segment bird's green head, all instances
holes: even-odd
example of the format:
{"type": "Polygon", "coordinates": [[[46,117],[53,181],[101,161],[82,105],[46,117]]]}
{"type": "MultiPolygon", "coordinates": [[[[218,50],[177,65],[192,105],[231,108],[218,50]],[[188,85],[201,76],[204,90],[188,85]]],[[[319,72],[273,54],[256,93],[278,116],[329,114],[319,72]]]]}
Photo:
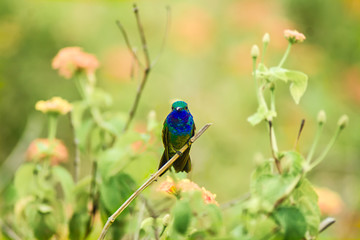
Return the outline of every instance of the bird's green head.
{"type": "Polygon", "coordinates": [[[182,101],[177,101],[173,103],[172,106],[172,110],[174,110],[178,111],[183,110],[188,111],[188,106],[186,102],[182,101]]]}

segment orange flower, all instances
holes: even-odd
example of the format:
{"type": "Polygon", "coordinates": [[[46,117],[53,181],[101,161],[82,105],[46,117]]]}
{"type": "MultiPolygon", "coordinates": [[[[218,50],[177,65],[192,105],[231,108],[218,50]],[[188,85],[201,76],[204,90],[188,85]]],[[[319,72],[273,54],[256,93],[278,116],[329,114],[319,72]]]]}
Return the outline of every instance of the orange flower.
{"type": "Polygon", "coordinates": [[[174,194],[174,196],[177,192],[176,186],[173,180],[168,175],[166,179],[166,180],[160,184],[160,185],[157,189],[157,191],[163,192],[171,194],[174,194]]]}
{"type": "Polygon", "coordinates": [[[48,158],[50,158],[51,164],[54,165],[58,165],[59,163],[66,162],[68,159],[68,152],[66,147],[62,141],[58,139],[54,139],[53,141],[49,141],[48,139],[36,139],[31,142],[31,143],[28,148],[26,154],[26,160],[29,161],[39,161],[44,160],[48,158]]]}
{"type": "Polygon", "coordinates": [[[65,115],[66,114],[72,109],[72,105],[67,101],[59,97],[54,97],[49,100],[45,101],[42,100],[37,102],[35,106],[35,109],[44,113],[53,113],[65,115]]]}
{"type": "Polygon", "coordinates": [[[201,190],[202,192],[202,197],[205,203],[208,204],[212,204],[219,205],[217,201],[215,200],[216,196],[216,194],[214,194],[207,190],[206,190],[203,186],[201,190]]]}
{"type": "Polygon", "coordinates": [[[315,190],[318,196],[318,202],[320,210],[323,215],[335,215],[340,213],[343,209],[344,204],[339,194],[327,188],[325,188],[315,187],[315,190]]]}
{"type": "Polygon", "coordinates": [[[99,63],[96,57],[93,55],[82,51],[82,48],[78,47],[68,47],[61,49],[58,53],[54,58],[52,62],[52,68],[60,70],[58,74],[68,79],[72,77],[76,71],[85,71],[88,76],[94,75],[95,70],[99,67],[99,63]]]}
{"type": "Polygon", "coordinates": [[[285,31],[284,29],[284,35],[287,40],[291,43],[293,44],[296,43],[300,42],[299,43],[303,42],[306,38],[304,35],[304,34],[297,32],[299,31],[286,29],[285,31]]]}

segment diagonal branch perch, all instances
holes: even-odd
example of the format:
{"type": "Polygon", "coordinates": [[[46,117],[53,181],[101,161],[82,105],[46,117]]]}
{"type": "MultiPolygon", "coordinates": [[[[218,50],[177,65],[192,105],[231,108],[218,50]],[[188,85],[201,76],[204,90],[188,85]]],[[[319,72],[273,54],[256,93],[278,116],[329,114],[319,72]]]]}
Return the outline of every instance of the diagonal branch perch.
{"type": "Polygon", "coordinates": [[[213,124],[209,123],[204,126],[204,127],[200,129],[198,133],[190,139],[189,143],[184,145],[177,154],[172,157],[165,165],[154,174],[140,187],[114,212],[114,214],[109,217],[106,223],[103,228],[98,240],[100,240],[104,239],[106,234],[108,230],[112,224],[121,213],[121,212],[125,210],[128,205],[145,189],[153,182],[164,172],[168,169],[183,152],[202,135],[202,134],[213,124]]]}

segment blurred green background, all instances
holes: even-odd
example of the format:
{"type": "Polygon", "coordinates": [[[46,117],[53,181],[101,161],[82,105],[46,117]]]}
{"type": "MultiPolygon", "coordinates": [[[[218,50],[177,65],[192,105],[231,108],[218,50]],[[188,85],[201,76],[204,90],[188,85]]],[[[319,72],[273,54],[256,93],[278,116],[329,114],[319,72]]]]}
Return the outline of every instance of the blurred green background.
{"type": "MultiPolygon", "coordinates": [[[[344,113],[349,115],[350,123],[326,159],[309,177],[315,186],[328,187],[339,193],[344,203],[341,213],[335,216],[339,221],[319,239],[333,238],[344,239],[360,237],[360,197],[359,193],[360,115],[360,2],[356,0],[284,0],[173,1],[148,0],[138,2],[152,59],[156,58],[160,50],[167,20],[166,5],[171,7],[171,26],[164,52],[152,72],[145,88],[133,126],[141,128],[150,110],[155,110],[161,122],[169,112],[171,99],[178,98],[187,101],[199,130],[207,121],[215,124],[192,148],[193,170],[190,176],[194,181],[215,193],[220,204],[247,193],[250,174],[254,166],[254,157],[260,153],[267,157],[271,154],[265,125],[253,127],[246,120],[257,108],[251,73],[250,49],[253,43],[261,45],[262,35],[267,31],[271,37],[265,64],[273,66],[278,63],[287,45],[283,35],[283,29],[297,29],[308,37],[305,42],[294,46],[285,67],[302,71],[309,75],[308,89],[299,105],[295,105],[285,85],[277,91],[278,117],[275,122],[280,150],[292,149],[301,119],[306,119],[305,128],[299,145],[303,155],[309,151],[316,127],[316,114],[323,108],[329,118],[319,145],[319,150],[326,145],[335,130],[338,118],[344,113]]],[[[81,1],[1,0],[0,7],[0,164],[5,162],[8,157],[17,161],[0,165],[2,172],[10,175],[26,155],[22,151],[33,138],[45,136],[45,118],[33,108],[37,101],[59,95],[70,101],[80,99],[73,83],[60,77],[51,67],[51,61],[60,48],[71,46],[81,46],[86,52],[95,53],[102,65],[97,73],[99,85],[114,96],[113,110],[126,112],[130,109],[139,80],[130,76],[132,61],[120,32],[116,26],[115,20],[121,20],[134,44],[139,49],[140,45],[132,9],[132,1],[98,0],[81,1]],[[30,138],[22,138],[27,125],[30,138]]],[[[59,136],[70,149],[70,163],[73,158],[73,143],[71,130],[68,119],[62,118],[60,122],[59,136]]],[[[67,163],[70,170],[73,164],[67,163]]]]}

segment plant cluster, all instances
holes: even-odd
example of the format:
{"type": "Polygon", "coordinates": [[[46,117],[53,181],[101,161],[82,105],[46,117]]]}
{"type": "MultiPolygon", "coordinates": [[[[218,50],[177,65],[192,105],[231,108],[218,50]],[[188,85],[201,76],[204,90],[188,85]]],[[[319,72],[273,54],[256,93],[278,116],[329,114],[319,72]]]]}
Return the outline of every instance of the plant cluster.
{"type": "MultiPolygon", "coordinates": [[[[80,99],[71,103],[59,97],[37,102],[35,108],[45,114],[48,119],[48,137],[41,139],[35,139],[30,145],[27,152],[27,161],[16,171],[13,184],[5,192],[7,202],[6,211],[2,212],[2,220],[7,227],[4,233],[8,238],[45,239],[87,239],[97,237],[99,233],[99,227],[136,189],[141,182],[152,173],[159,158],[160,141],[155,137],[162,130],[154,112],[150,112],[144,130],[140,131],[129,127],[135,113],[144,86],[151,68],[146,42],[136,6],[135,13],[144,50],[145,64],[141,63],[120,23],[117,24],[123,32],[127,43],[139,66],[143,68],[143,78],[139,86],[134,105],[129,114],[111,110],[112,98],[107,92],[97,86],[96,71],[99,65],[97,58],[78,47],[70,47],[60,50],[53,60],[52,67],[57,70],[61,76],[72,80],[79,93],[80,99]],[[60,165],[68,160],[68,151],[64,143],[57,138],[57,127],[58,117],[69,114],[74,136],[75,153],[72,172],[60,165]]],[[[323,228],[319,228],[321,220],[317,194],[306,175],[323,160],[338,136],[348,123],[348,118],[344,116],[340,118],[334,136],[318,157],[314,158],[315,152],[326,118],[325,112],[321,110],[318,116],[318,129],[309,153],[305,157],[295,149],[282,151],[278,147],[273,122],[277,115],[275,100],[275,90],[280,81],[289,84],[290,92],[296,104],[299,102],[307,87],[308,76],[300,71],[290,70],[283,67],[292,46],[305,40],[305,36],[297,31],[285,30],[284,35],[289,43],[287,50],[277,66],[268,68],[264,63],[264,56],[270,40],[269,34],[264,34],[262,54],[257,46],[252,47],[253,75],[259,109],[247,119],[253,126],[263,122],[267,124],[272,154],[270,158],[257,160],[255,169],[251,176],[250,192],[238,201],[227,204],[219,204],[216,200],[216,195],[186,178],[186,174],[169,172],[169,176],[160,178],[156,188],[150,188],[148,193],[141,194],[136,201],[131,203],[114,221],[110,229],[111,239],[292,239],[316,239],[323,228]],[[225,220],[223,213],[233,208],[230,218],[225,220]]],[[[303,123],[299,132],[299,138],[302,130],[303,123]]]]}

